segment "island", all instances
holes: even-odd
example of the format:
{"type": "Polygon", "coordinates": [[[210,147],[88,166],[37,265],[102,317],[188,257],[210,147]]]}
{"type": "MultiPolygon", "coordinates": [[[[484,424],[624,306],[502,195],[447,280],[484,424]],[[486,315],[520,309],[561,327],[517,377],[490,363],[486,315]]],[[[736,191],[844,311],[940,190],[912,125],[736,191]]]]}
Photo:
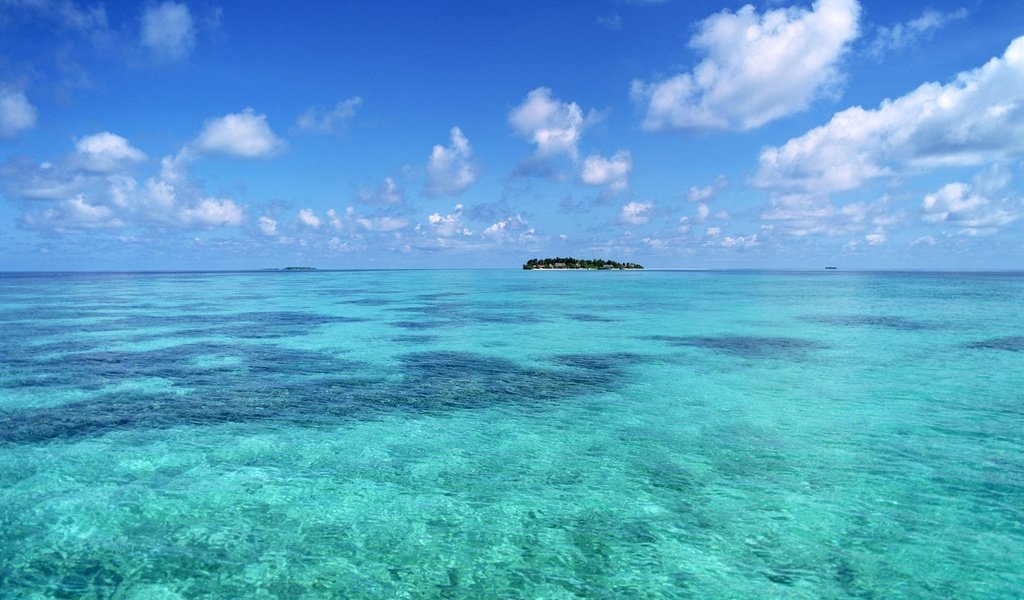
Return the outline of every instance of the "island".
{"type": "Polygon", "coordinates": [[[525,270],[611,270],[636,269],[644,269],[642,265],[634,263],[600,259],[578,259],[570,257],[564,258],[559,257],[555,258],[530,259],[521,267],[525,270]]]}
{"type": "Polygon", "coordinates": [[[260,271],[267,272],[293,272],[298,271],[302,272],[309,271],[317,271],[318,269],[314,267],[306,266],[287,266],[289,267],[277,268],[266,268],[260,269],[260,271]]]}

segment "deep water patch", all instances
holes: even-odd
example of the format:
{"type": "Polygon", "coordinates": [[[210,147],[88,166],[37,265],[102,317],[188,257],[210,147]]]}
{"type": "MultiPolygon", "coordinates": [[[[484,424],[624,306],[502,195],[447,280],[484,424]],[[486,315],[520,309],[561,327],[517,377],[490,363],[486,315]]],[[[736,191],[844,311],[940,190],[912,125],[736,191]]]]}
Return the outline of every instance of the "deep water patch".
{"type": "Polygon", "coordinates": [[[810,351],[828,348],[823,344],[809,340],[797,338],[776,336],[678,336],[656,335],[643,338],[663,342],[673,346],[704,349],[748,359],[768,359],[772,358],[789,359],[801,357],[810,351]]]}
{"type": "Polygon", "coordinates": [[[372,418],[389,412],[432,413],[506,405],[526,407],[616,388],[627,377],[624,367],[645,360],[632,354],[564,355],[554,358],[555,368],[524,365],[504,358],[469,352],[443,351],[414,352],[399,357],[400,378],[385,378],[380,369],[320,352],[286,349],[267,344],[243,346],[199,343],[141,352],[90,352],[37,361],[32,370],[46,376],[19,381],[19,385],[41,391],[70,386],[95,392],[89,399],[59,405],[0,413],[0,443],[41,443],[75,439],[123,430],[141,430],[247,422],[280,421],[302,426],[316,426],[353,418],[372,418]],[[158,390],[131,387],[108,392],[109,386],[132,381],[163,380],[169,385],[158,390]]]}
{"type": "Polygon", "coordinates": [[[968,343],[964,347],[971,349],[994,350],[999,350],[1015,352],[1024,352],[1024,336],[1011,336],[1007,337],[992,338],[968,343]]]}
{"type": "Polygon", "coordinates": [[[807,322],[846,327],[868,327],[907,331],[937,330],[941,328],[937,324],[908,319],[901,317],[881,315],[806,315],[798,319],[807,322]]]}
{"type": "Polygon", "coordinates": [[[573,320],[582,322],[605,323],[616,322],[618,319],[601,315],[581,313],[575,313],[564,315],[568,318],[573,320]]]}

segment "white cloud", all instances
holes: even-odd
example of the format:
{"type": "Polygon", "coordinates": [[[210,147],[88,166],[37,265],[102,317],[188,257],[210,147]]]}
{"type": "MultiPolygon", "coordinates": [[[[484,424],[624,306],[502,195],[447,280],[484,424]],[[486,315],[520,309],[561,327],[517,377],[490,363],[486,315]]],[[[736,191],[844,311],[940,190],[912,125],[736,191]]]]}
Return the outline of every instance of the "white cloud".
{"type": "Polygon", "coordinates": [[[996,233],[1000,227],[1006,226],[1020,218],[1020,204],[1013,201],[1007,196],[1009,180],[1000,169],[992,169],[978,176],[972,185],[960,182],[956,182],[945,185],[934,193],[926,195],[921,204],[922,220],[927,223],[936,224],[945,224],[960,228],[958,233],[968,235],[986,235],[996,233]],[[1004,195],[996,200],[995,195],[1004,195]]]}
{"type": "Polygon", "coordinates": [[[702,202],[697,205],[697,209],[693,219],[697,222],[702,222],[707,219],[710,214],[710,207],[705,203],[702,202]]]}
{"type": "Polygon", "coordinates": [[[624,190],[628,185],[628,176],[633,164],[630,152],[621,150],[609,159],[596,155],[590,155],[584,159],[580,174],[581,181],[587,185],[606,186],[609,190],[616,192],[624,190]]]}
{"type": "Polygon", "coordinates": [[[276,220],[266,216],[261,216],[258,220],[260,231],[264,236],[276,236],[278,233],[278,224],[276,220]]]}
{"type": "Polygon", "coordinates": [[[388,232],[398,230],[409,226],[409,221],[405,218],[389,216],[377,216],[375,217],[357,217],[355,220],[362,228],[368,231],[379,232],[388,232]]]}
{"type": "Polygon", "coordinates": [[[343,227],[343,222],[341,216],[332,208],[327,210],[327,215],[328,221],[331,227],[335,229],[340,231],[343,227]]]}
{"type": "Polygon", "coordinates": [[[338,252],[347,252],[353,249],[352,245],[347,241],[343,241],[337,237],[332,237],[328,242],[328,247],[331,251],[338,252]]]}
{"type": "Polygon", "coordinates": [[[529,228],[527,221],[519,214],[517,214],[496,222],[489,226],[482,232],[482,236],[499,241],[503,241],[517,239],[521,242],[533,237],[536,232],[534,228],[529,228]]]}
{"type": "Polygon", "coordinates": [[[14,90],[0,84],[0,138],[13,138],[21,132],[34,127],[37,117],[37,110],[28,100],[23,92],[14,90]]]}
{"type": "Polygon", "coordinates": [[[256,114],[252,108],[247,108],[241,112],[226,115],[222,117],[208,120],[194,144],[201,150],[222,153],[247,158],[253,158],[273,155],[284,147],[284,141],[276,136],[267,123],[266,114],[256,114]]]}
{"type": "Polygon", "coordinates": [[[835,114],[828,123],[790,140],[784,146],[767,148],[761,152],[759,170],[753,181],[757,186],[781,192],[794,191],[825,193],[854,189],[866,181],[908,168],[925,169],[943,166],[964,166],[1024,156],[1024,36],[1012,42],[1002,57],[992,59],[978,69],[961,73],[949,84],[926,83],[907,95],[883,102],[877,109],[850,108],[835,114]]]}
{"type": "Polygon", "coordinates": [[[883,233],[878,232],[865,235],[864,238],[870,246],[878,246],[884,244],[887,240],[887,236],[883,233]]]}
{"type": "Polygon", "coordinates": [[[444,237],[450,237],[454,235],[459,234],[467,236],[472,235],[472,231],[465,227],[462,221],[463,208],[463,204],[456,204],[452,213],[443,216],[438,213],[434,213],[428,216],[428,223],[432,231],[437,235],[444,237]]]}
{"type": "Polygon", "coordinates": [[[716,194],[727,186],[728,182],[725,177],[720,175],[716,180],[714,184],[708,185],[703,187],[691,186],[687,194],[687,200],[691,202],[705,202],[713,198],[716,194]]]}
{"type": "Polygon", "coordinates": [[[80,8],[73,2],[69,0],[7,0],[4,2],[0,2],[0,6],[16,9],[31,10],[42,17],[54,20],[63,28],[86,33],[107,30],[107,17],[103,4],[80,8]]]}
{"type": "Polygon", "coordinates": [[[926,8],[921,16],[904,23],[898,23],[890,27],[879,27],[874,37],[868,47],[868,53],[876,57],[880,57],[887,52],[905,48],[936,30],[951,22],[965,18],[968,13],[966,9],[962,8],[955,11],[945,13],[926,8]]]}
{"type": "Polygon", "coordinates": [[[472,160],[472,148],[459,127],[453,127],[450,132],[451,144],[447,147],[440,145],[434,146],[426,167],[428,180],[423,192],[426,196],[452,196],[460,194],[465,191],[478,175],[478,170],[472,160]]]}
{"type": "Polygon", "coordinates": [[[155,57],[162,60],[175,61],[182,59],[192,51],[196,42],[196,32],[192,16],[187,5],[166,1],[161,4],[150,6],[144,9],[141,20],[141,44],[150,50],[155,57]]]}
{"type": "Polygon", "coordinates": [[[654,205],[650,202],[641,202],[631,201],[622,207],[619,217],[619,221],[625,224],[632,225],[641,225],[649,222],[650,218],[649,213],[654,205]]]}
{"type": "Polygon", "coordinates": [[[804,109],[815,99],[841,84],[838,62],[858,33],[859,3],[855,0],[817,0],[810,11],[796,7],[768,10],[760,15],[749,3],[734,13],[724,10],[701,21],[697,34],[690,40],[690,47],[708,56],[690,72],[652,83],[633,81],[632,94],[635,100],[646,105],[645,128],[649,130],[684,129],[718,129],[749,130],[804,109]]]}
{"type": "Polygon", "coordinates": [[[45,162],[38,165],[10,162],[1,170],[5,196],[33,202],[32,208],[27,205],[22,219],[27,225],[59,231],[105,228],[148,227],[203,227],[240,226],[245,219],[245,210],[230,199],[212,198],[204,194],[201,185],[189,179],[187,166],[194,159],[187,147],[175,155],[163,157],[158,172],[140,183],[129,171],[137,163],[145,159],[145,155],[122,137],[107,131],[79,139],[71,154],[60,164],[45,162]]]}
{"type": "Polygon", "coordinates": [[[109,132],[103,132],[84,137],[77,141],[72,161],[74,165],[87,171],[100,172],[110,172],[117,171],[145,160],[147,156],[142,151],[131,146],[125,138],[109,132]]]}
{"type": "Polygon", "coordinates": [[[405,200],[403,191],[391,177],[386,177],[378,187],[374,188],[364,188],[357,193],[357,200],[365,204],[374,205],[387,205],[400,204],[405,200]]]}
{"type": "Polygon", "coordinates": [[[727,248],[749,248],[758,244],[758,234],[753,234],[749,236],[725,237],[720,243],[721,246],[727,248]]]}
{"type": "Polygon", "coordinates": [[[474,233],[462,223],[462,216],[463,208],[461,204],[457,204],[451,214],[441,216],[440,213],[434,213],[427,217],[427,221],[430,225],[431,230],[442,238],[451,238],[454,234],[471,235],[474,233]]]}
{"type": "Polygon", "coordinates": [[[187,207],[180,210],[179,215],[181,222],[187,225],[197,225],[206,227],[225,226],[237,226],[241,224],[244,218],[244,211],[230,199],[223,199],[208,198],[201,200],[195,207],[187,207]]]}
{"type": "Polygon", "coordinates": [[[546,87],[540,87],[529,92],[525,100],[510,112],[508,120],[517,134],[535,144],[537,155],[546,157],[564,153],[576,160],[578,156],[578,144],[585,128],[600,117],[592,110],[585,119],[582,110],[576,102],[566,103],[552,97],[552,91],[546,87]]]}
{"type": "Polygon", "coordinates": [[[718,237],[721,233],[721,227],[706,227],[706,236],[713,238],[718,237]]]}
{"type": "Polygon", "coordinates": [[[304,225],[313,228],[319,228],[321,224],[320,218],[316,216],[314,211],[310,208],[304,208],[299,211],[298,216],[299,221],[304,225]]]}
{"type": "Polygon", "coordinates": [[[840,206],[834,205],[825,198],[804,194],[788,194],[772,196],[770,208],[761,214],[761,219],[777,222],[777,231],[785,234],[800,237],[812,235],[821,235],[836,236],[859,232],[871,227],[890,226],[902,220],[903,214],[890,212],[890,203],[887,196],[873,202],[858,201],[840,206]]]}
{"type": "Polygon", "coordinates": [[[114,216],[113,210],[106,206],[89,203],[83,195],[79,195],[64,200],[51,207],[39,212],[31,212],[23,215],[23,222],[30,227],[45,228],[57,231],[92,229],[119,228],[124,227],[125,223],[114,216]]]}
{"type": "Polygon", "coordinates": [[[310,133],[321,134],[331,134],[346,131],[349,122],[355,116],[357,108],[362,104],[362,98],[357,96],[338,102],[332,109],[325,109],[321,107],[311,107],[299,116],[296,124],[299,130],[310,133]]]}
{"type": "Polygon", "coordinates": [[[39,164],[28,161],[12,161],[0,168],[0,182],[4,195],[8,197],[33,200],[59,200],[68,198],[80,192],[89,183],[90,178],[85,174],[46,162],[39,164]]]}

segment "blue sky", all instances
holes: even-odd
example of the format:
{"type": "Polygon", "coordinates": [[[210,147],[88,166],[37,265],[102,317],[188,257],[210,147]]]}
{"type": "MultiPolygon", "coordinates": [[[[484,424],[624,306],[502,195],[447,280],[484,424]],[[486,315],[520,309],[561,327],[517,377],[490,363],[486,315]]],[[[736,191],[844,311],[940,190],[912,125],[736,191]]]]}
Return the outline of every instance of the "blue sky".
{"type": "Polygon", "coordinates": [[[584,2],[308,3],[299,10],[275,3],[96,3],[67,0],[0,0],[0,270],[240,269],[310,264],[321,268],[514,267],[534,256],[570,255],[636,261],[652,267],[751,268],[1011,269],[1024,267],[1024,11],[1018,3],[998,1],[899,3],[847,0],[763,3],[596,0],[584,2]]]}

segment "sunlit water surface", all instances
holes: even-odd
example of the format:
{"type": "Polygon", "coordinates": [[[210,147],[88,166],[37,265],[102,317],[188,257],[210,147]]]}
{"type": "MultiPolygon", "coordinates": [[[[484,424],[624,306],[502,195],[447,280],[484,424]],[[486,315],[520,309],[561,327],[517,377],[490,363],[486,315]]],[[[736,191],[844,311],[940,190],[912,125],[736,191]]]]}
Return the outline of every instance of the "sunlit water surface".
{"type": "Polygon", "coordinates": [[[0,595],[7,597],[388,597],[1011,598],[1024,594],[1024,276],[991,274],[599,272],[495,271],[0,275],[0,595]]]}

